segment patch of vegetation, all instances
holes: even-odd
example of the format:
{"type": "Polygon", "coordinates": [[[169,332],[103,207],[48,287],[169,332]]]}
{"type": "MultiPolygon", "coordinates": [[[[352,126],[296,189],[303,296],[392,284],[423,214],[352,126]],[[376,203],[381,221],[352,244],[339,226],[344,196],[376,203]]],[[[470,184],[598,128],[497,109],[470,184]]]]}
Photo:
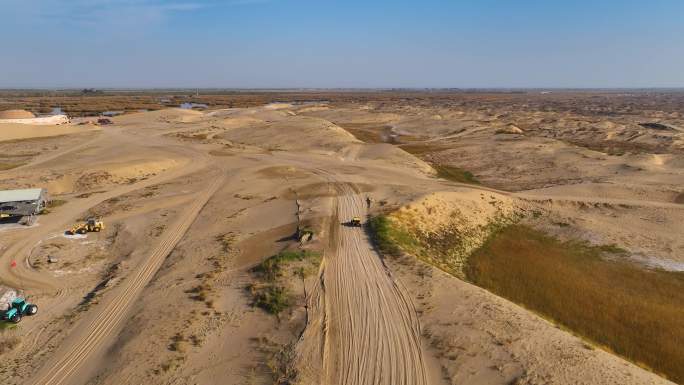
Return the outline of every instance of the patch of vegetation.
{"type": "Polygon", "coordinates": [[[271,282],[274,281],[281,276],[284,266],[288,263],[296,261],[304,261],[312,258],[316,259],[320,259],[320,253],[307,250],[301,250],[297,251],[284,251],[270,257],[252,269],[267,281],[271,282]]]}
{"type": "Polygon", "coordinates": [[[383,137],[381,132],[373,131],[374,130],[355,128],[350,127],[346,126],[342,126],[345,130],[352,134],[355,138],[363,142],[368,143],[383,143],[383,137]]]}
{"type": "MultiPolygon", "coordinates": [[[[213,290],[213,287],[205,279],[203,282],[196,286],[192,288],[184,291],[186,293],[191,294],[190,298],[197,301],[206,302],[209,298],[209,297],[213,290]]],[[[201,277],[205,278],[206,276],[201,277]]]]}
{"type": "MultiPolygon", "coordinates": [[[[502,215],[497,217],[488,224],[474,227],[459,226],[456,220],[452,224],[444,226],[437,231],[428,232],[416,231],[405,226],[406,222],[410,225],[411,217],[396,220],[390,216],[380,215],[369,220],[372,237],[379,250],[385,255],[398,256],[405,252],[455,276],[463,278],[463,265],[472,251],[479,246],[478,242],[480,242],[499,229],[517,220],[515,216],[509,218],[502,215]]],[[[456,219],[460,214],[456,211],[450,214],[456,219]]]]}
{"type": "Polygon", "coordinates": [[[11,330],[16,328],[17,326],[17,324],[9,322],[1,321],[0,322],[0,331],[11,330]]]}
{"type": "Polygon", "coordinates": [[[302,228],[298,228],[297,233],[297,239],[300,243],[307,242],[313,240],[315,233],[312,227],[304,227],[302,228]]]}
{"type": "Polygon", "coordinates": [[[256,343],[256,348],[264,357],[264,364],[270,375],[273,384],[284,385],[297,384],[297,374],[294,366],[294,362],[296,358],[295,347],[295,342],[285,345],[276,342],[267,337],[259,337],[251,339],[256,343]]]}
{"type": "Polygon", "coordinates": [[[267,284],[263,285],[250,285],[250,291],[253,297],[253,301],[254,305],[263,309],[269,313],[277,315],[289,307],[291,303],[291,298],[286,288],[282,286],[271,284],[267,284]]]}
{"type": "MultiPolygon", "coordinates": [[[[184,356],[177,356],[171,358],[165,362],[161,364],[161,371],[166,372],[174,371],[180,367],[183,363],[185,360],[184,356]]],[[[157,374],[161,373],[160,372],[159,370],[155,370],[156,375],[157,374]]]]}
{"type": "Polygon", "coordinates": [[[415,245],[416,241],[407,233],[399,230],[396,226],[392,226],[390,219],[385,215],[380,215],[371,218],[368,223],[370,228],[372,237],[374,242],[383,255],[396,256],[401,255],[402,251],[401,245],[407,246],[408,245],[415,245]]]}
{"type": "Polygon", "coordinates": [[[247,287],[252,296],[254,305],[263,309],[272,314],[277,315],[289,307],[292,303],[291,295],[286,286],[284,281],[285,273],[290,264],[297,265],[295,269],[291,269],[291,273],[300,277],[303,279],[315,271],[320,263],[321,254],[317,252],[305,250],[297,251],[284,251],[270,257],[252,269],[252,272],[258,276],[258,282],[252,284],[247,287]]]}
{"type": "Polygon", "coordinates": [[[52,209],[61,206],[66,203],[68,202],[65,200],[55,199],[57,200],[52,200],[48,201],[45,207],[39,213],[39,215],[46,215],[52,212],[51,208],[52,209]]]}
{"type": "Polygon", "coordinates": [[[471,172],[452,166],[447,165],[443,165],[433,164],[433,168],[437,171],[437,177],[459,183],[476,184],[480,184],[480,183],[471,172]]]}
{"type": "Polygon", "coordinates": [[[398,146],[405,151],[411,154],[421,158],[426,155],[442,151],[448,149],[449,147],[444,145],[429,143],[431,144],[424,144],[417,143],[413,144],[406,144],[398,146]]]}
{"type": "Polygon", "coordinates": [[[683,192],[679,194],[678,194],[675,199],[674,201],[675,203],[684,204],[684,192],[683,192]]]}
{"type": "Polygon", "coordinates": [[[168,349],[175,352],[184,353],[187,351],[187,339],[180,333],[176,333],[171,339],[171,343],[169,344],[168,349]]]}
{"type": "Polygon", "coordinates": [[[608,257],[627,252],[614,245],[593,246],[583,242],[564,242],[523,225],[511,225],[499,231],[471,256],[465,270],[467,278],[476,284],[550,318],[579,334],[586,337],[635,362],[647,366],[677,382],[684,382],[684,348],[684,329],[682,325],[684,314],[684,273],[647,269],[632,263],[608,257]]]}
{"type": "Polygon", "coordinates": [[[219,235],[214,239],[221,244],[221,248],[223,252],[229,253],[232,249],[233,251],[233,246],[235,242],[236,236],[233,232],[228,233],[219,235]]]}
{"type": "MultiPolygon", "coordinates": [[[[11,334],[7,334],[3,332],[3,334],[0,334],[0,357],[4,354],[12,351],[18,347],[21,343],[21,337],[11,334]]],[[[6,322],[0,322],[0,330],[10,329],[11,327],[5,326],[6,322]]],[[[11,326],[16,326],[15,324],[11,326]]]]}
{"type": "Polygon", "coordinates": [[[4,171],[16,168],[21,166],[25,163],[18,163],[4,162],[0,162],[0,171],[4,171]]]}
{"type": "Polygon", "coordinates": [[[67,203],[67,201],[66,200],[58,199],[53,199],[48,201],[46,207],[49,208],[54,208],[59,207],[67,203]]]}
{"type": "Polygon", "coordinates": [[[430,144],[417,144],[410,144],[400,145],[399,147],[411,154],[431,164],[431,166],[437,171],[437,177],[459,183],[476,184],[481,184],[471,172],[454,166],[438,163],[431,159],[430,155],[448,149],[448,147],[443,145],[428,143],[430,144]]]}

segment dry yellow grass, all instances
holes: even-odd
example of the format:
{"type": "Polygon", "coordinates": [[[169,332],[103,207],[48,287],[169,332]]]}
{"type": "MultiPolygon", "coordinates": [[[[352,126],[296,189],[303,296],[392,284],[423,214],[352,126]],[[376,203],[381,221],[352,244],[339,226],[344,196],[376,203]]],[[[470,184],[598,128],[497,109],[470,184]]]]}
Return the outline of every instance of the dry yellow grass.
{"type": "Polygon", "coordinates": [[[4,162],[0,162],[0,171],[3,171],[12,169],[20,166],[24,164],[20,163],[14,163],[4,162]]]}
{"type": "Polygon", "coordinates": [[[606,258],[621,252],[619,248],[591,246],[576,242],[561,242],[526,226],[514,225],[506,228],[492,238],[472,256],[466,268],[466,276],[478,285],[551,318],[573,331],[582,335],[637,363],[645,365],[677,382],[684,382],[684,328],[682,322],[684,315],[684,273],[652,270],[614,258],[606,258]]]}

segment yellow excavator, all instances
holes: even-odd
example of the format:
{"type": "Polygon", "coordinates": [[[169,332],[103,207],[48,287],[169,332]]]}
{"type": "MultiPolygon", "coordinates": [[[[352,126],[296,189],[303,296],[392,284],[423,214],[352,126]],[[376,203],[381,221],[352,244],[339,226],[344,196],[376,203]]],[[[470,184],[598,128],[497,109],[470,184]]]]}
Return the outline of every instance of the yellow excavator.
{"type": "Polygon", "coordinates": [[[88,232],[99,232],[105,228],[104,222],[100,220],[93,218],[88,218],[85,222],[76,224],[70,229],[65,232],[70,235],[79,234],[85,234],[88,232]]]}

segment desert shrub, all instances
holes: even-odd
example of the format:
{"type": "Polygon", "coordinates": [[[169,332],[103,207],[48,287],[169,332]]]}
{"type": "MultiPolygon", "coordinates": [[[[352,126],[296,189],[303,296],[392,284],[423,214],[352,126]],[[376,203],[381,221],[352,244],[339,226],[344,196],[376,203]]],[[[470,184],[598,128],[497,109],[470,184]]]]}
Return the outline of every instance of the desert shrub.
{"type": "Polygon", "coordinates": [[[171,342],[168,347],[169,350],[180,353],[185,353],[187,349],[187,341],[185,337],[180,333],[176,333],[171,339],[171,342]]]}
{"type": "Polygon", "coordinates": [[[476,184],[480,184],[480,183],[471,172],[452,166],[446,165],[433,164],[433,168],[437,171],[437,177],[459,183],[476,184]]]}
{"type": "Polygon", "coordinates": [[[288,291],[285,287],[273,284],[268,284],[264,285],[251,285],[250,290],[253,297],[254,305],[261,308],[270,313],[277,315],[284,310],[290,305],[291,301],[288,291]]]}
{"type": "Polygon", "coordinates": [[[554,320],[575,332],[633,361],[647,366],[677,382],[684,382],[684,329],[682,322],[684,315],[684,273],[648,269],[620,258],[614,258],[627,252],[615,245],[593,246],[583,242],[563,242],[526,226],[512,225],[501,230],[472,255],[466,267],[466,277],[478,285],[554,320]]]}

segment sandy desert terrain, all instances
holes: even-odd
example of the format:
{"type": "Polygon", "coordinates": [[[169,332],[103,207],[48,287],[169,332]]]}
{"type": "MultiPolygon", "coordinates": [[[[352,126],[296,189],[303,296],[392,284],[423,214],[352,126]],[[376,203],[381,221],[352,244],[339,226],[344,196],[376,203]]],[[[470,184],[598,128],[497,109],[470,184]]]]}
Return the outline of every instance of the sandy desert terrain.
{"type": "MultiPolygon", "coordinates": [[[[0,328],[0,374],[3,384],[526,384],[663,384],[684,382],[681,359],[684,274],[684,93],[529,93],[334,93],[288,96],[254,96],[233,101],[227,95],[205,112],[168,108],[120,115],[108,126],[61,125],[48,135],[34,128],[0,124],[0,189],[46,187],[54,204],[30,227],[0,223],[0,284],[21,289],[41,310],[15,327],[0,328]],[[620,344],[623,334],[607,335],[586,330],[590,317],[528,300],[533,288],[510,286],[510,282],[534,282],[535,259],[519,273],[494,258],[494,273],[486,268],[506,236],[528,234],[538,247],[533,256],[560,255],[553,266],[571,265],[581,276],[586,263],[596,263],[606,275],[587,278],[597,290],[637,299],[616,310],[632,345],[620,344]],[[658,292],[657,322],[631,314],[642,302],[631,280],[646,282],[658,292]],[[91,216],[101,217],[108,227],[102,232],[67,237],[63,232],[75,222],[91,216]],[[347,225],[353,217],[363,218],[363,228],[347,225]]],[[[586,308],[595,298],[564,298],[575,279],[552,299],[567,309],[586,308]]],[[[527,242],[502,249],[523,258],[527,242]]],[[[596,297],[596,317],[613,312],[596,297]]],[[[9,105],[39,100],[16,98],[9,105]]]]}

